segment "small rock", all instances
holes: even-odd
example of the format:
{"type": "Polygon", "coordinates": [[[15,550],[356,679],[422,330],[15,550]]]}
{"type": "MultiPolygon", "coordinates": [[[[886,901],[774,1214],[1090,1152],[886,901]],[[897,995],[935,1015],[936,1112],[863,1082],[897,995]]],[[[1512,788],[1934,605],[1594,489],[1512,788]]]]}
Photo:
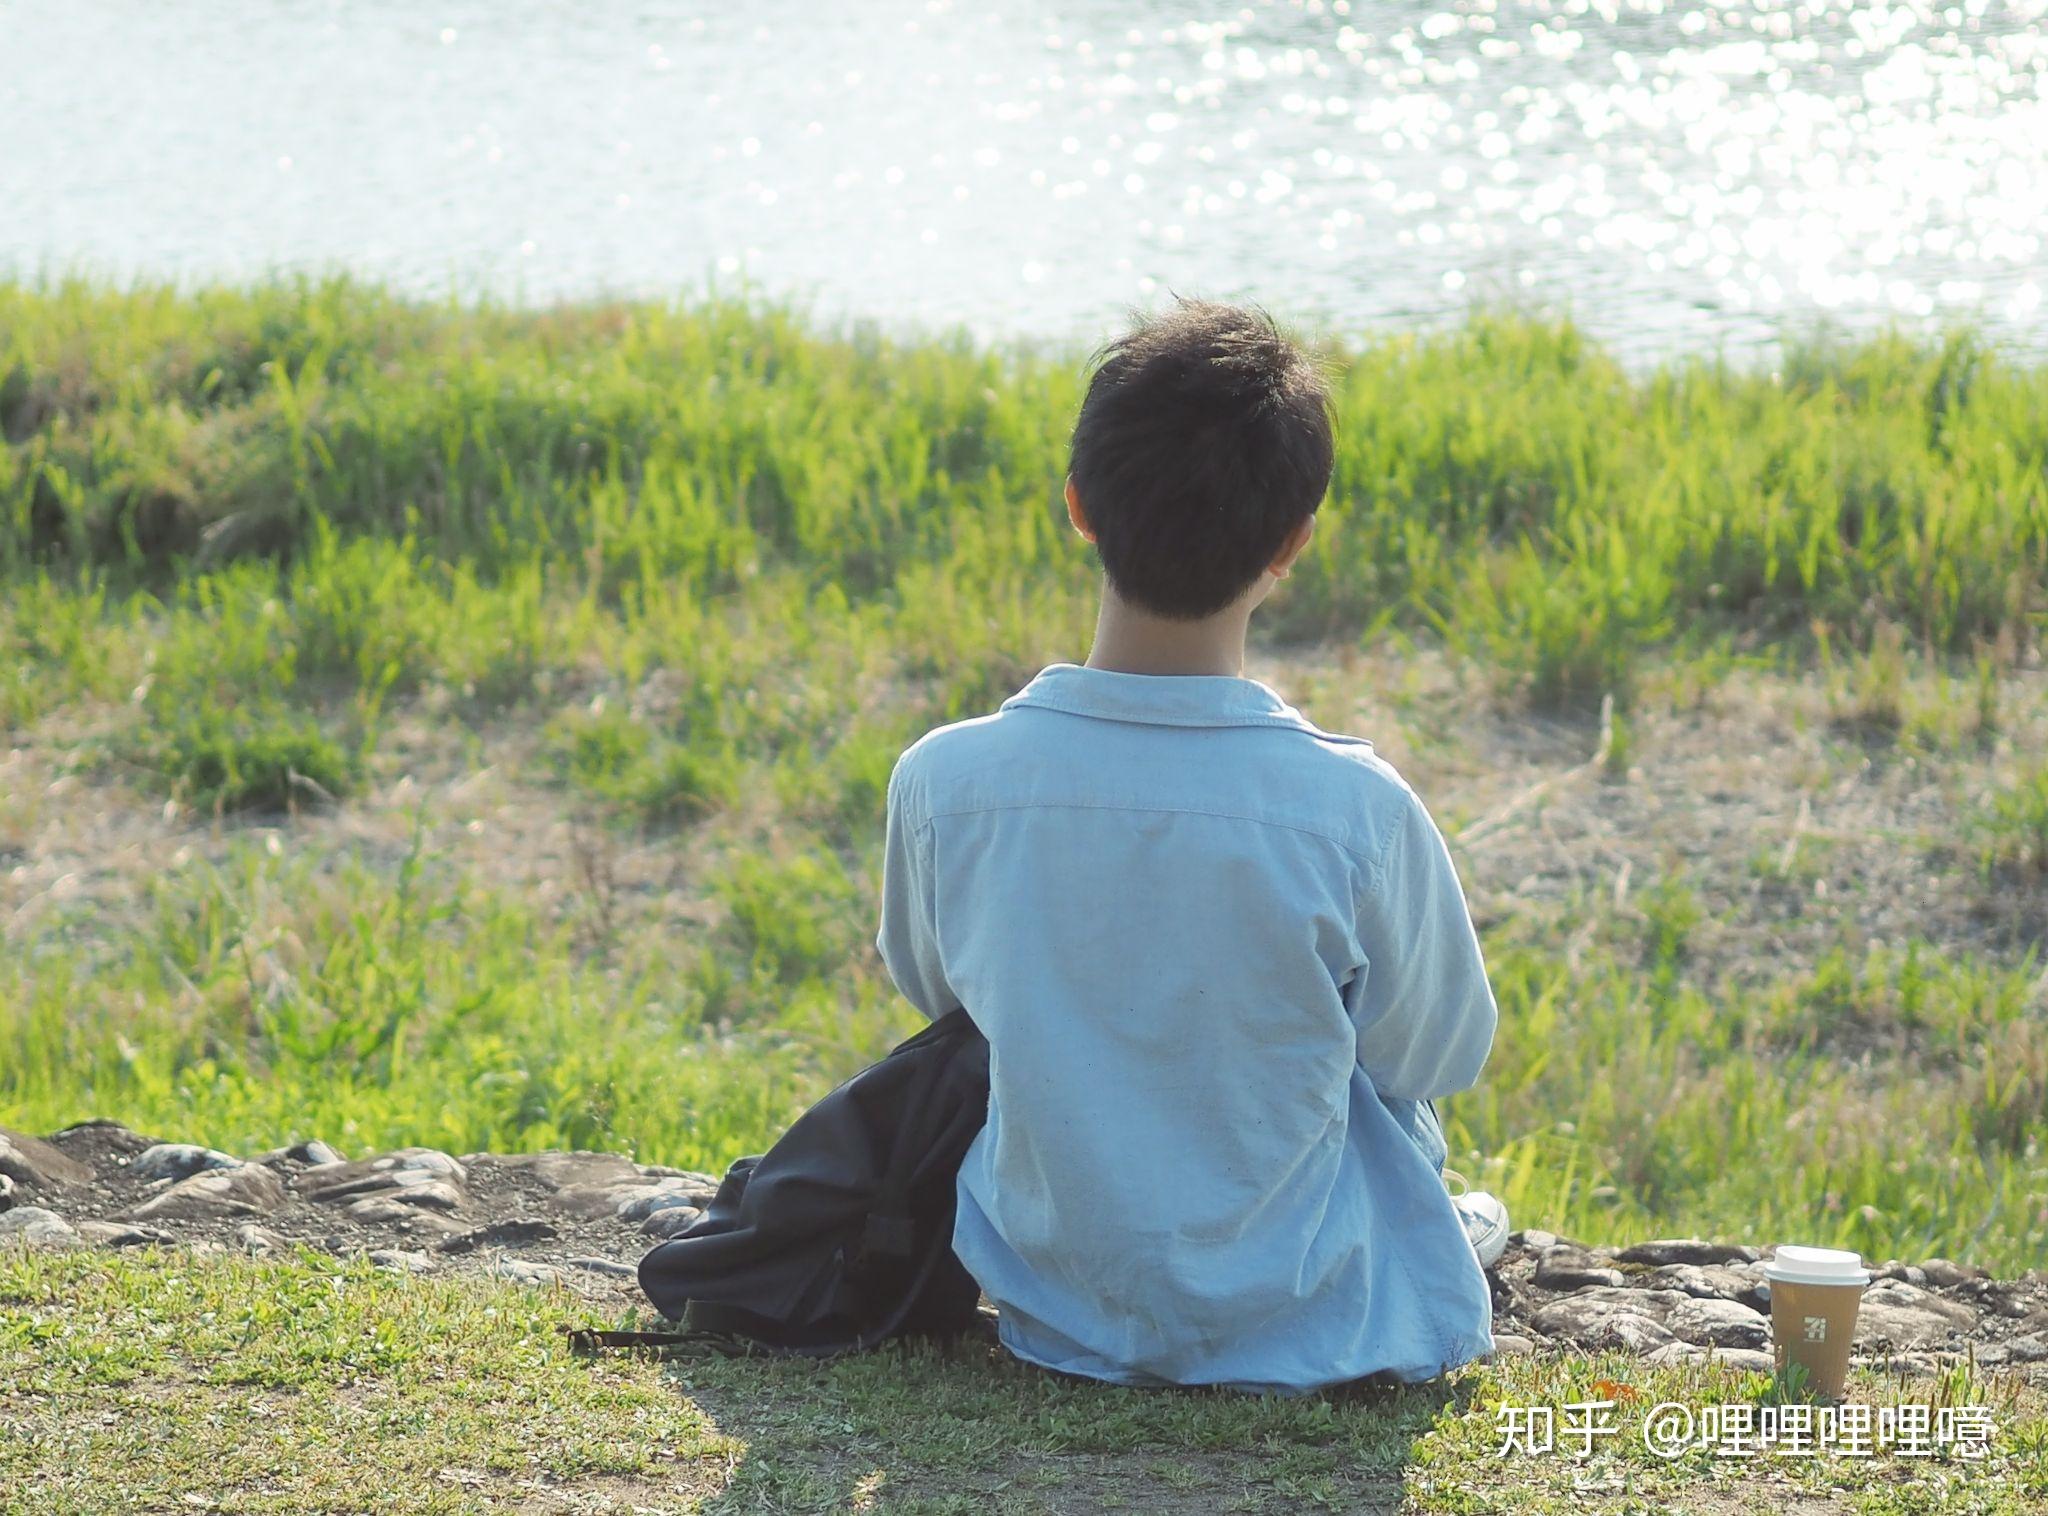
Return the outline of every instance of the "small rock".
{"type": "Polygon", "coordinates": [[[522,1285],[541,1286],[559,1281],[559,1270],[551,1266],[511,1257],[502,1257],[495,1260],[490,1271],[494,1275],[522,1285]]]}
{"type": "Polygon", "coordinates": [[[1540,1288],[1556,1291],[1572,1291],[1590,1287],[1616,1288],[1623,1285],[1624,1277],[1619,1271],[1600,1266],[1593,1254],[1573,1244],[1563,1243],[1549,1248],[1539,1256],[1532,1281],[1540,1288]]]}
{"type": "Polygon", "coordinates": [[[12,1208],[16,1191],[16,1182],[8,1175],[0,1174],[0,1213],[12,1208]]]}
{"type": "Polygon", "coordinates": [[[1661,1322],[1675,1307],[1691,1298],[1681,1292],[1638,1285],[1619,1287],[1589,1287],[1562,1298],[1552,1305],[1576,1303],[1589,1310],[1619,1310],[1648,1315],[1661,1322]]]}
{"type": "Polygon", "coordinates": [[[1769,1308],[1768,1288],[1752,1265],[1721,1266],[1669,1265],[1657,1269],[1644,1280],[1648,1286],[1676,1290],[1694,1297],[1732,1300],[1759,1312],[1767,1312],[1769,1308]]]}
{"type": "Polygon", "coordinates": [[[44,1194],[89,1182],[94,1178],[90,1169],[44,1142],[0,1127],[0,1175],[13,1180],[18,1189],[31,1195],[44,1194]]]}
{"type": "Polygon", "coordinates": [[[565,1214],[584,1219],[596,1219],[612,1214],[629,1221],[638,1221],[666,1205],[705,1205],[716,1191],[704,1189],[700,1176],[666,1177],[650,1181],[636,1176],[625,1182],[567,1185],[556,1192],[551,1202],[565,1214]]]}
{"type": "Polygon", "coordinates": [[[637,1166],[639,1173],[647,1179],[676,1179],[688,1182],[687,1188],[708,1196],[715,1194],[721,1182],[718,1177],[700,1172],[684,1170],[663,1165],[643,1164],[637,1166]]]}
{"type": "Polygon", "coordinates": [[[1532,1356],[1535,1350],[1535,1343],[1528,1337],[1512,1334],[1498,1334],[1494,1335],[1494,1356],[1498,1358],[1532,1356]]]}
{"type": "Polygon", "coordinates": [[[465,1198],[463,1192],[448,1181],[415,1171],[416,1177],[410,1175],[407,1181],[387,1190],[376,1191],[352,1200],[347,1207],[352,1211],[369,1204],[426,1209],[448,1212],[460,1209],[465,1198]]]}
{"type": "Polygon", "coordinates": [[[271,1150],[261,1155],[256,1161],[272,1167],[277,1167],[288,1164],[311,1168],[339,1164],[346,1161],[340,1152],[322,1141],[316,1139],[297,1143],[290,1146],[271,1150]]]}
{"type": "Polygon", "coordinates": [[[175,1241],[171,1235],[155,1228],[110,1221],[84,1220],[77,1223],[77,1232],[87,1240],[99,1246],[116,1249],[141,1246],[169,1246],[175,1241]]]}
{"type": "Polygon", "coordinates": [[[2003,1344],[2009,1362],[2029,1363],[2048,1361],[2048,1336],[2030,1335],[2014,1338],[2003,1344]]]}
{"type": "Polygon", "coordinates": [[[654,1238],[667,1239],[680,1235],[696,1222],[703,1213],[695,1208],[684,1207],[659,1210],[649,1215],[642,1224],[643,1233],[654,1238]]]}
{"type": "Polygon", "coordinates": [[[614,1208],[614,1213],[620,1220],[628,1222],[641,1222],[659,1211],[678,1208],[695,1208],[696,1195],[677,1189],[652,1192],[625,1192],[614,1208]]]}
{"type": "Polygon", "coordinates": [[[1617,1314],[1607,1318],[1581,1339],[1581,1345],[1594,1350],[1619,1350],[1642,1353],[1675,1339],[1668,1329],[1646,1317],[1617,1314]]]}
{"type": "Polygon", "coordinates": [[[462,1229],[462,1223],[433,1210],[408,1203],[396,1194],[367,1195],[349,1202],[343,1209],[351,1218],[365,1225],[390,1227],[405,1232],[433,1232],[445,1235],[462,1229]]]}
{"type": "Polygon", "coordinates": [[[1944,1288],[1952,1288],[1989,1277],[1986,1270],[1959,1264],[1943,1258],[1934,1258],[1925,1261],[1920,1267],[1923,1278],[1922,1282],[1944,1288]]]}
{"type": "Polygon", "coordinates": [[[1907,1307],[1931,1311],[1959,1328],[1975,1325],[1976,1313],[1968,1306],[1900,1281],[1882,1281],[1872,1285],[1864,1292],[1862,1303],[1865,1308],[1873,1304],[1907,1307]]]}
{"type": "Polygon", "coordinates": [[[1931,1347],[1944,1343],[1952,1332],[1968,1332],[1976,1325],[1976,1314],[1967,1306],[1951,1301],[1897,1279],[1874,1282],[1864,1293],[1859,1309],[1855,1342],[1861,1348],[1883,1340],[1899,1348],[1931,1347]]]}
{"type": "Polygon", "coordinates": [[[444,1176],[458,1183],[466,1183],[466,1173],[461,1164],[444,1152],[423,1147],[406,1147],[369,1160],[372,1166],[407,1172],[424,1171],[444,1176]]]}
{"type": "Polygon", "coordinates": [[[1650,1240],[1625,1248],[1617,1256],[1618,1262],[1650,1264],[1658,1266],[1680,1264],[1707,1265],[1757,1261],[1760,1255],[1757,1249],[1749,1246],[1721,1243],[1694,1238],[1650,1240]]]}
{"type": "Polygon", "coordinates": [[[242,1161],[230,1154],[192,1144],[155,1144],[133,1158],[128,1171],[130,1176],[152,1182],[183,1180],[199,1172],[240,1167],[242,1161]]]}
{"type": "Polygon", "coordinates": [[[1677,1336],[1690,1343],[1727,1348],[1757,1349],[1767,1346],[1770,1340],[1768,1319],[1746,1306],[1719,1297],[1688,1297],[1665,1316],[1664,1324],[1677,1336]]]}
{"type": "Polygon", "coordinates": [[[613,1260],[596,1257],[573,1257],[565,1261],[565,1266],[611,1277],[637,1279],[637,1270],[635,1266],[613,1260]]]}
{"type": "Polygon", "coordinates": [[[378,1249],[367,1253],[368,1260],[380,1268],[396,1272],[416,1274],[428,1272],[433,1265],[425,1253],[393,1249],[378,1249]]]}
{"type": "Polygon", "coordinates": [[[1917,1266],[1893,1263],[1872,1271],[1873,1281],[1890,1280],[1900,1280],[1915,1286],[1924,1286],[1929,1282],[1925,1272],[1917,1266]]]}
{"type": "Polygon", "coordinates": [[[1553,1232],[1537,1229],[1529,1229],[1512,1233],[1509,1240],[1511,1246],[1518,1246],[1532,1254],[1539,1254],[1548,1249],[1557,1246],[1560,1240],[1553,1232]]]}
{"type": "Polygon", "coordinates": [[[329,1203],[433,1183],[446,1183],[459,1192],[467,1183],[466,1173],[458,1162],[439,1150],[409,1147],[368,1159],[310,1167],[297,1176],[296,1184],[303,1197],[316,1202],[329,1203]]]}
{"type": "Polygon", "coordinates": [[[1706,1348],[1681,1340],[1673,1340],[1655,1348],[1644,1355],[1643,1361],[1646,1366],[1659,1367],[1703,1361],[1707,1355],[1706,1348]]]}
{"type": "Polygon", "coordinates": [[[36,1245],[63,1245],[81,1241],[79,1234],[61,1215],[42,1207],[25,1205],[15,1207],[0,1214],[0,1241],[12,1240],[36,1245]]]}
{"type": "Polygon", "coordinates": [[[551,1222],[535,1218],[511,1218],[449,1236],[438,1244],[438,1251],[450,1254],[467,1253],[480,1248],[513,1246],[552,1239],[557,1236],[557,1229],[551,1222]]]}
{"type": "MultiPolygon", "coordinates": [[[[153,1139],[139,1135],[118,1122],[102,1118],[96,1118],[68,1126],[51,1135],[48,1142],[73,1157],[71,1150],[76,1147],[84,1148],[90,1153],[109,1154],[119,1159],[131,1158],[155,1144],[153,1139]]],[[[88,1167],[92,1166],[92,1158],[80,1158],[88,1167]]]]}
{"type": "Polygon", "coordinates": [[[1644,1354],[1677,1340],[1670,1331],[1650,1317],[1626,1312],[1610,1312],[1567,1321],[1557,1318],[1546,1319],[1539,1313],[1537,1327],[1584,1348],[1594,1350],[1615,1350],[1644,1354]]]}
{"type": "Polygon", "coordinates": [[[2023,1298],[2028,1293],[2023,1285],[1986,1278],[1965,1278],[1951,1288],[1956,1295],[1982,1309],[1996,1310],[2001,1314],[2018,1317],[2026,1315],[2029,1309],[2023,1298]],[[2019,1310],[2008,1309],[2013,1305],[2019,1305],[2019,1310]]]}
{"type": "Polygon", "coordinates": [[[1587,1348],[1619,1348],[1642,1353],[1675,1339],[1662,1320],[1678,1305],[1692,1299],[1678,1292],[1637,1288],[1592,1287],[1562,1296],[1538,1310],[1532,1324],[1546,1337],[1564,1339],[1587,1348]]]}
{"type": "Polygon", "coordinates": [[[263,1216],[279,1208],[286,1200],[285,1188],[274,1173],[257,1165],[239,1164],[234,1168],[205,1170],[174,1183],[169,1189],[133,1208],[129,1214],[132,1219],[203,1219],[263,1216]]]}
{"type": "Polygon", "coordinates": [[[256,1257],[268,1256],[282,1251],[285,1245],[283,1239],[273,1232],[253,1222],[242,1222],[235,1227],[232,1234],[236,1247],[241,1251],[256,1257]]]}
{"type": "Polygon", "coordinates": [[[366,1225],[405,1225],[420,1213],[413,1208],[381,1195],[370,1195],[349,1201],[342,1208],[347,1214],[366,1225]]]}

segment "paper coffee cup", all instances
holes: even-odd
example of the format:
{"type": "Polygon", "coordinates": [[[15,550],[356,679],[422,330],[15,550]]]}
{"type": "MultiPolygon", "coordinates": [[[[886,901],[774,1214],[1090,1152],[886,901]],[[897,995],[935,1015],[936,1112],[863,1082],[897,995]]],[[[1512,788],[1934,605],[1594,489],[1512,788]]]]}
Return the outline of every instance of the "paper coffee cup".
{"type": "Polygon", "coordinates": [[[1845,1382],[1860,1302],[1870,1277],[1857,1253],[1797,1245],[1780,1245],[1763,1265],[1763,1274],[1770,1284],[1772,1335],[1776,1365],[1781,1372],[1789,1362],[1804,1366],[1814,1391],[1828,1397],[1840,1396],[1845,1382]]]}

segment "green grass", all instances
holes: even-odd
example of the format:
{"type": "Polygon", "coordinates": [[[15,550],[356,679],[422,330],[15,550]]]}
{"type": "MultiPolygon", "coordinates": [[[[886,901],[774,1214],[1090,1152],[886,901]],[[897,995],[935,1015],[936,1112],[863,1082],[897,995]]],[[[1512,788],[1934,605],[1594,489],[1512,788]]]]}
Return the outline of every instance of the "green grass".
{"type": "MultiPolygon", "coordinates": [[[[1082,355],[820,327],[772,304],[426,305],[345,280],[200,290],[0,284],[0,737],[59,777],[0,789],[0,876],[56,837],[65,875],[0,917],[0,1123],[37,1132],[95,1115],[241,1152],[315,1136],[349,1149],[599,1147],[715,1172],[916,1026],[872,952],[884,789],[896,753],[936,723],[987,713],[1047,661],[1079,656],[1098,583],[1058,498],[1082,355]],[[514,810],[577,817],[572,849],[522,884],[488,847],[468,862],[429,841],[452,815],[447,771],[509,775],[514,810]],[[160,815],[193,845],[138,867],[133,817],[160,815]],[[668,860],[620,882],[622,854],[668,860]]],[[[2001,1402],[2007,1439],[1989,1465],[1735,1468],[1618,1451],[1595,1465],[1498,1461],[1494,1410],[1626,1380],[1645,1400],[1762,1398],[1767,1382],[1582,1359],[1468,1368],[1440,1389],[1285,1403],[1066,1384],[984,1351],[894,1351],[844,1364],[576,1362],[559,1345],[573,1302],[332,1262],[0,1253],[0,1512],[163,1508],[197,1494],[222,1509],[463,1511],[519,1502],[683,1510],[1647,1510],[1681,1499],[1731,1509],[2026,1512],[2048,1500],[2040,1401],[2001,1402]]],[[[1696,360],[1632,377],[1568,323],[1485,311],[1455,331],[1339,344],[1338,467],[1313,543],[1254,630],[1300,653],[1305,708],[1359,693],[1317,657],[1438,643],[1506,721],[1575,732],[1612,700],[1596,783],[1618,797],[1659,763],[1660,719],[1712,711],[1733,668],[1809,677],[1849,767],[1984,760],[2002,775],[1955,838],[1896,835],[1988,903],[2025,908],[2048,852],[2041,773],[2004,757],[2033,721],[2017,693],[2039,640],[2048,554],[2048,366],[2017,367],[1967,334],[1796,343],[1775,375],[1696,360]]],[[[2038,1265],[2048,1208],[2048,1068],[2035,911],[2009,936],[1814,934],[1803,916],[1844,840],[1794,831],[1734,846],[1798,953],[1717,954],[1722,907],[1684,864],[1495,913],[1483,930],[1503,1027],[1482,1085],[1444,1105],[1454,1163],[1526,1223],[1605,1243],[1676,1233],[1840,1243],[1873,1257],[1951,1255],[2006,1272],[2038,1265]]],[[[1419,741],[1449,741],[1450,721],[1409,671],[1378,694],[1419,741]]]]}
{"type": "Polygon", "coordinates": [[[2036,766],[2015,784],[1991,797],[1979,818],[1980,862],[1987,873],[2002,869],[2017,875],[2022,887],[2048,873],[2048,765],[2036,766]]]}
{"type": "MultiPolygon", "coordinates": [[[[368,684],[455,666],[504,634],[542,665],[565,651],[532,616],[520,624],[424,601],[448,573],[492,586],[528,574],[619,625],[611,658],[644,659],[681,603],[738,592],[775,624],[800,614],[829,635],[858,607],[921,598],[935,576],[973,613],[912,644],[957,674],[1003,641],[981,635],[987,615],[1090,583],[1057,501],[1065,435],[1082,388],[1080,353],[977,349],[963,335],[893,339],[867,324],[823,332],[784,305],[598,304],[543,311],[413,303],[345,280],[178,293],[66,282],[0,290],[0,567],[31,574],[99,564],[146,576],[256,553],[289,561],[275,589],[301,651],[368,684]],[[334,546],[335,536],[394,544],[392,554],[334,546]]],[[[1452,333],[1325,343],[1340,360],[1337,470],[1320,530],[1262,624],[1283,638],[1329,637],[1388,623],[1437,627],[1544,702],[1627,695],[1646,649],[1705,626],[1801,636],[1817,624],[1858,645],[1894,621],[1917,642],[1958,651],[2034,624],[2048,548],[2048,367],[2017,368],[1970,334],[1797,342],[1777,375],[1694,359],[1633,378],[1568,323],[1486,312],[1452,333]]]]}
{"type": "MultiPolygon", "coordinates": [[[[73,923],[0,968],[0,1034],[14,1053],[0,1079],[8,1123],[36,1131],[107,1112],[146,1130],[242,1151],[315,1135],[352,1149],[426,1143],[460,1151],[600,1146],[713,1172],[768,1140],[818,1093],[917,1024],[872,959],[872,893],[827,848],[729,857],[703,886],[724,911],[716,931],[648,932],[593,956],[572,927],[479,880],[417,860],[391,882],[360,862],[322,868],[248,843],[222,871],[200,862],[152,886],[150,911],[82,948],[73,923]]],[[[2007,1270],[2037,1265],[2048,1171],[2041,1144],[2048,1066],[2037,1005],[2038,969],[1915,945],[1830,955],[1760,980],[1683,972],[1698,907],[1681,886],[1649,891],[1641,923],[1617,918],[1574,966],[1549,941],[1521,942],[1513,925],[1488,933],[1487,954],[1505,1029],[1481,1086],[1444,1106],[1457,1162],[1530,1223],[1597,1240],[1702,1232],[1757,1239],[1795,1234],[1888,1258],[1951,1254],[2007,1270]],[[1773,1152],[1772,1166],[1726,1164],[1729,1151],[1773,1152]]]]}
{"type": "MultiPolygon", "coordinates": [[[[872,955],[883,791],[894,755],[934,724],[988,712],[1048,660],[1073,656],[1093,612],[1097,577],[1057,498],[1081,355],[819,328],[774,305],[418,305],[348,281],[182,292],[70,282],[0,289],[0,724],[72,768],[76,799],[0,795],[0,862],[60,805],[263,812],[361,807],[432,746],[545,788],[545,807],[601,817],[588,863],[525,890],[421,851],[299,847],[289,823],[266,844],[218,845],[136,881],[114,910],[50,893],[0,957],[0,1121],[36,1130],[95,1115],[238,1149],[313,1135],[348,1146],[629,1147],[648,1159],[717,1169],[914,1025],[872,955]],[[596,853],[630,846],[677,860],[662,911],[619,899],[596,853]]],[[[1631,377],[1568,323],[1482,312],[1459,330],[1343,346],[1337,475],[1311,548],[1257,621],[1273,644],[1328,650],[1436,639],[1496,694],[1504,718],[1714,684],[1741,661],[1812,673],[1846,736],[1902,760],[1992,744],[2021,717],[2000,694],[2037,639],[2048,545],[2048,367],[2016,367],[1968,335],[1797,344],[1777,375],[1693,360],[1631,377]]],[[[1504,1031],[1482,1087],[1447,1104],[1455,1155],[1529,1220],[1598,1240],[1674,1231],[1813,1232],[1883,1256],[1954,1252],[1996,1268],[2035,1263],[2048,1181],[2048,1088],[2035,962],[1994,942],[1837,943],[1802,961],[1718,963],[1692,950],[1703,910],[1681,866],[1628,905],[1583,901],[1569,927],[1510,915],[1486,928],[1504,1031]],[[1724,1153],[1771,1149],[1778,1166],[1726,1165],[1724,1153]]],[[[2041,833],[2038,776],[1985,803],[1985,867],[2033,878],[2041,833]]],[[[1771,841],[1756,868],[1796,908],[1819,843],[1771,841]]],[[[1632,715],[1617,715],[1599,783],[1655,762],[1632,715]]]]}
{"type": "Polygon", "coordinates": [[[626,713],[599,703],[596,709],[567,713],[553,724],[552,735],[560,768],[572,783],[649,825],[688,822],[735,803],[739,797],[742,760],[732,747],[692,741],[689,721],[675,734],[658,733],[626,713]]]}
{"type": "Polygon", "coordinates": [[[699,1512],[1230,1512],[1352,1510],[1619,1513],[1649,1509],[1798,1510],[1830,1497],[1839,1511],[2020,1515],[2048,1496],[2048,1404],[2016,1382],[1957,1372],[1940,1380],[1889,1381],[1859,1370],[1848,1389],[1858,1402],[1981,1406],[1993,1429],[1987,1458],[1718,1458],[1705,1449],[1666,1462],[1643,1446],[1642,1419],[1655,1404],[1760,1406],[1776,1397],[1771,1379],[1711,1365],[1652,1370],[1607,1355],[1469,1366],[1436,1385],[1276,1399],[1224,1392],[1132,1390],[1048,1376],[985,1344],[901,1345],[843,1360],[574,1358],[560,1329],[603,1319],[563,1290],[521,1291],[464,1279],[399,1277],[308,1252],[263,1262],[156,1252],[50,1254],[0,1248],[0,1512],[59,1516],[120,1510],[465,1512],[511,1508],[699,1512]],[[1616,1433],[1584,1461],[1563,1450],[1503,1457],[1503,1406],[1563,1406],[1609,1400],[1616,1433]]]}
{"type": "Polygon", "coordinates": [[[325,733],[311,716],[275,701],[202,702],[192,707],[158,710],[156,740],[140,754],[170,777],[174,796],[204,808],[220,810],[261,809],[277,810],[346,793],[352,776],[351,756],[325,733]]]}

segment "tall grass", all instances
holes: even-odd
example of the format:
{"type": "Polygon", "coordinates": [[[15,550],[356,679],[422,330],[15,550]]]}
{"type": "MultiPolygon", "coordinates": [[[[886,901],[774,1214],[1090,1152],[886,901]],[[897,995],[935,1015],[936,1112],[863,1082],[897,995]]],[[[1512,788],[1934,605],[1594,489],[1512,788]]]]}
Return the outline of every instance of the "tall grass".
{"type": "MultiPolygon", "coordinates": [[[[420,564],[456,565],[485,584],[537,570],[605,606],[742,592],[775,570],[850,602],[907,601],[934,574],[980,610],[1031,583],[1084,588],[1090,566],[1066,528],[1058,490],[1084,355],[889,338],[870,325],[818,331],[774,303],[594,304],[540,311],[415,303],[338,279],[186,294],[68,282],[0,290],[0,570],[112,565],[147,578],[252,555],[298,563],[336,536],[404,542],[420,564]]],[[[1776,375],[1695,358],[1633,379],[1570,324],[1483,313],[1450,334],[1323,342],[1340,361],[1337,470],[1320,530],[1264,625],[1282,638],[1353,634],[1384,624],[1435,625],[1544,702],[1626,693],[1640,652],[1686,627],[1783,636],[1819,625],[1858,646],[1889,622],[1920,644],[1956,650],[2033,622],[2048,561],[2048,367],[2014,367],[1970,334],[1797,343],[1776,375]]]]}

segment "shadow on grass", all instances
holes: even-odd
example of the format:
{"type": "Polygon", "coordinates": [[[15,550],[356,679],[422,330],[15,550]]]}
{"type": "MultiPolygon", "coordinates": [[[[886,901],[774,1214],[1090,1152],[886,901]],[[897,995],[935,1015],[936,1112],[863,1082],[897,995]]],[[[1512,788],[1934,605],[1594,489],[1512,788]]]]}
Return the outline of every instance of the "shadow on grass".
{"type": "Polygon", "coordinates": [[[1044,1370],[1016,1359],[987,1337],[898,1344],[866,1354],[826,1361],[707,1353],[671,1360],[666,1377],[727,1435],[747,1445],[727,1486],[701,1508],[709,1516],[768,1510],[795,1512],[862,1510],[927,1513],[1131,1511],[1186,1516],[1194,1513],[1323,1510],[1388,1513],[1399,1508],[1417,1447],[1439,1424],[1467,1413],[1473,1389],[1465,1377],[1404,1386],[1359,1381],[1308,1397],[1263,1396],[1209,1387],[1130,1388],[1044,1370]]]}

